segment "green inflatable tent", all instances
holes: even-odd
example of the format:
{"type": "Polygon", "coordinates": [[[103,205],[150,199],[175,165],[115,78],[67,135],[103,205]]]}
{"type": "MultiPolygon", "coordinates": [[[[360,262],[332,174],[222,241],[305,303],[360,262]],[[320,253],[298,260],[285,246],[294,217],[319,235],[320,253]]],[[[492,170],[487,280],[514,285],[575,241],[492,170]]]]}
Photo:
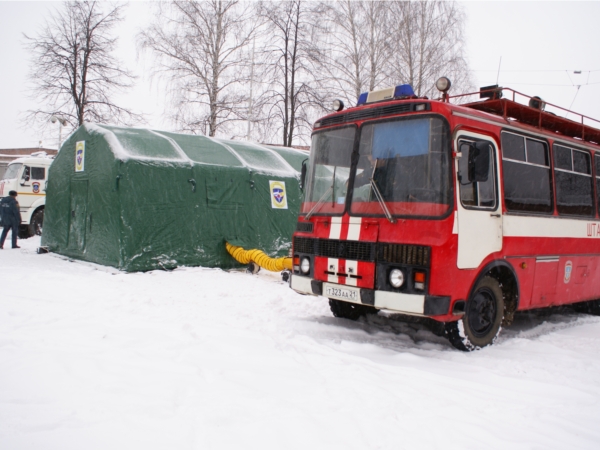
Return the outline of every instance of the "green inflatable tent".
{"type": "Polygon", "coordinates": [[[288,255],[300,205],[299,172],[308,153],[288,148],[267,146],[245,142],[132,128],[90,124],[84,124],[71,135],[61,148],[49,171],[42,245],[52,252],[129,271],[145,271],[160,268],[172,268],[183,265],[229,268],[240,266],[226,251],[224,241],[250,249],[257,248],[274,257],[288,255]]]}

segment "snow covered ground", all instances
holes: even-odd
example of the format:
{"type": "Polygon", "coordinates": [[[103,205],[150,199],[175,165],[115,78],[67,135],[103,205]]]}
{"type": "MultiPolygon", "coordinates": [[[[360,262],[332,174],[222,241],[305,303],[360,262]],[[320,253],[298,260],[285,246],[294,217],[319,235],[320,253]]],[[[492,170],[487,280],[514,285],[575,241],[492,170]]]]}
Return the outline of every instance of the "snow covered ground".
{"type": "Polygon", "coordinates": [[[21,250],[0,249],[0,449],[86,449],[482,449],[600,449],[600,318],[576,314],[568,310],[520,315],[494,346],[471,354],[461,353],[420,325],[404,323],[393,318],[376,316],[357,323],[332,317],[325,299],[296,295],[276,274],[235,272],[198,268],[130,274],[49,254],[36,255],[39,238],[20,241],[21,250]]]}

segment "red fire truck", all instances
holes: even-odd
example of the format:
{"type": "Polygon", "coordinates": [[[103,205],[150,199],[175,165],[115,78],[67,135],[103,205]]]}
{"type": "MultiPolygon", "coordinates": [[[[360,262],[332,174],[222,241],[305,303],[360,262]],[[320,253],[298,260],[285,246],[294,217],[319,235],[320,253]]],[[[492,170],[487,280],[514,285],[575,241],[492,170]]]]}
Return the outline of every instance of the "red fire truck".
{"type": "Polygon", "coordinates": [[[541,99],[492,85],[477,93],[451,97],[448,93],[451,81],[442,76],[435,85],[443,93],[438,101],[415,96],[409,84],[362,94],[356,107],[346,109],[336,100],[336,112],[315,122],[308,170],[302,170],[305,196],[293,241],[294,267],[290,286],[299,293],[327,296],[333,315],[354,320],[366,314],[382,310],[428,318],[443,324],[443,332],[457,349],[469,351],[493,344],[502,326],[510,325],[516,311],[570,303],[591,314],[600,314],[600,122],[545,103],[541,99]]]}

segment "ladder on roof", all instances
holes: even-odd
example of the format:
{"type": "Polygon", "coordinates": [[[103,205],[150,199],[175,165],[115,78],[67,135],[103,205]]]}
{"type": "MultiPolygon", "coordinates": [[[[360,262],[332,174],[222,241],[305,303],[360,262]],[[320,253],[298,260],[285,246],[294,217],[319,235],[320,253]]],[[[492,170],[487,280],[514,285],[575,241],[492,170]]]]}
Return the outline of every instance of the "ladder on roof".
{"type": "Polygon", "coordinates": [[[493,114],[515,122],[524,124],[565,136],[600,145],[600,121],[549,103],[545,102],[538,97],[531,97],[509,88],[492,86],[482,89],[476,93],[461,94],[448,98],[455,99],[462,98],[478,94],[482,100],[461,104],[461,106],[493,114]],[[558,113],[566,113],[565,118],[544,109],[549,106],[556,109],[558,113]],[[566,118],[570,114],[574,115],[578,120],[573,120],[566,118]],[[526,104],[521,102],[525,100],[526,104]]]}

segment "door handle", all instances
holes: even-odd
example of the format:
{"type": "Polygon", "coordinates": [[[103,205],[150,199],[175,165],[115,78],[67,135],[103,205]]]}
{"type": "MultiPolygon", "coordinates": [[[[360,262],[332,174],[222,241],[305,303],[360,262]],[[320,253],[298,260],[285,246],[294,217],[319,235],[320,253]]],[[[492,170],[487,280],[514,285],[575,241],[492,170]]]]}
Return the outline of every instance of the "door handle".
{"type": "Polygon", "coordinates": [[[492,217],[496,217],[500,218],[501,216],[501,214],[495,214],[493,213],[489,215],[492,217]]]}

